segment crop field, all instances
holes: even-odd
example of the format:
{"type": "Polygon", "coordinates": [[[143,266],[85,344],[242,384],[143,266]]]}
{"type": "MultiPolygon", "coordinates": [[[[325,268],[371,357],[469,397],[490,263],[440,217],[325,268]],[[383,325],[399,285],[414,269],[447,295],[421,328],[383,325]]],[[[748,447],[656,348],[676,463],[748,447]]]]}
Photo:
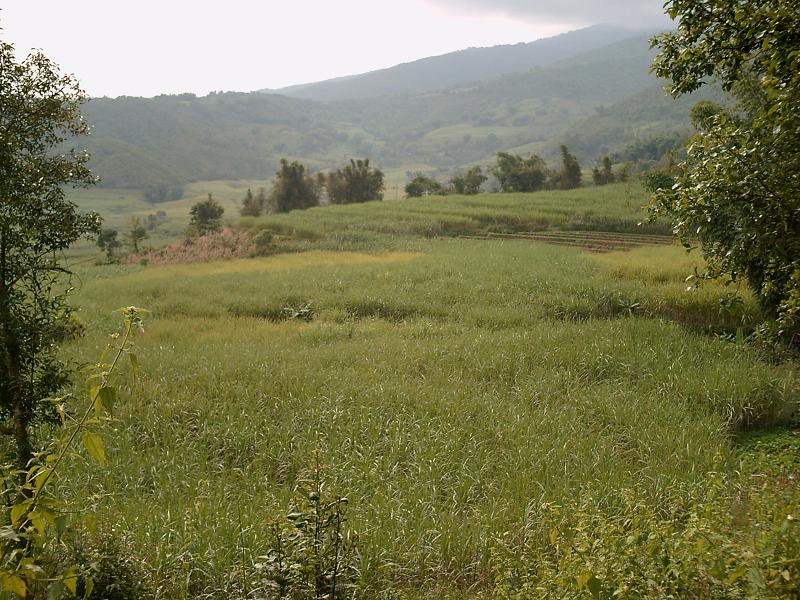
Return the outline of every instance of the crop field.
{"type": "Polygon", "coordinates": [[[758,306],[744,289],[738,302],[729,302],[731,289],[715,283],[687,292],[686,276],[703,263],[663,238],[664,225],[642,225],[644,194],[636,187],[610,186],[569,192],[436,198],[320,208],[244,221],[248,228],[269,228],[280,238],[274,255],[226,262],[156,267],[138,265],[79,266],[76,303],[89,332],[66,349],[75,360],[95,361],[115,327],[114,309],[132,304],[152,311],[136,347],[143,373],[135,383],[127,380],[106,438],[108,464],[75,463],[60,485],[65,494],[93,500],[92,535],[99,539],[111,530],[122,539],[120,552],[138,564],[155,598],[262,598],[266,588],[258,567],[272,545],[272,522],[290,509],[297,483],[319,459],[328,489],[348,498],[348,526],[357,539],[355,582],[361,598],[487,598],[511,582],[503,552],[555,531],[534,517],[541,506],[558,506],[568,522],[577,502],[591,502],[600,514],[614,515],[632,496],[641,508],[671,506],[707,497],[709,473],[743,474],[742,439],[790,423],[797,406],[797,374],[792,364],[769,360],[756,348],[736,341],[759,319],[758,306]],[[606,252],[593,254],[562,240],[601,244],[606,252]],[[528,232],[524,242],[499,235],[528,232]],[[490,240],[457,237],[493,234],[490,240]]]}

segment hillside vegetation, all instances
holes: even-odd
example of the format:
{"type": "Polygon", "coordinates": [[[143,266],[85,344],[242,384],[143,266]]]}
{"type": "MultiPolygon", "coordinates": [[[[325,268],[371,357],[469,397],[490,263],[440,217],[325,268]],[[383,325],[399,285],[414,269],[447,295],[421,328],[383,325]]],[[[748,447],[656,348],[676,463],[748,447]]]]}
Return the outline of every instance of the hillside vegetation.
{"type": "Polygon", "coordinates": [[[647,72],[653,56],[647,36],[633,37],[585,52],[578,32],[556,38],[572,55],[523,71],[503,75],[501,69],[490,78],[457,87],[420,92],[411,89],[392,95],[324,103],[272,94],[218,93],[199,98],[189,94],[150,98],[94,98],[87,107],[87,117],[93,125],[93,136],[87,142],[93,157],[92,164],[104,187],[142,189],[158,185],[173,186],[204,180],[268,179],[276,171],[281,158],[301,159],[314,169],[337,168],[349,157],[370,158],[375,165],[388,170],[442,170],[449,173],[458,167],[491,159],[497,151],[509,149],[538,153],[548,160],[557,158],[560,142],[574,143],[579,160],[590,163],[600,155],[663,131],[686,131],[688,127],[684,103],[673,107],[655,91],[658,82],[647,72]],[[574,133],[585,129],[590,133],[583,138],[574,133]]]}

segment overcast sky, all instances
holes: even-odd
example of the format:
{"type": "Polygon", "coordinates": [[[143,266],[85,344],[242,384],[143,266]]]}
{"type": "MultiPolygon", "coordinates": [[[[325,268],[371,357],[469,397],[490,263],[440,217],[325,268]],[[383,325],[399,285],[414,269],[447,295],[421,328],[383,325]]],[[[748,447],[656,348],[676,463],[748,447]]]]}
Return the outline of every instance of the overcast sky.
{"type": "Polygon", "coordinates": [[[240,91],[279,87],[368,71],[464,48],[531,41],[597,23],[610,23],[637,28],[670,24],[663,15],[662,0],[292,0],[230,0],[210,2],[203,0],[137,0],[131,3],[112,0],[3,0],[0,12],[0,38],[14,44],[19,55],[39,47],[66,71],[76,74],[85,90],[95,96],[137,95],[142,96],[190,91],[201,95],[213,90],[240,91]]]}

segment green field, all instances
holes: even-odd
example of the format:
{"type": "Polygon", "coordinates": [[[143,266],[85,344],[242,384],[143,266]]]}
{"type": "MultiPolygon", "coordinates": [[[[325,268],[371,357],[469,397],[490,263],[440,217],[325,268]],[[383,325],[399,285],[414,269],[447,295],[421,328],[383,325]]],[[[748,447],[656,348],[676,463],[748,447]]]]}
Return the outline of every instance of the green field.
{"type": "MultiPolygon", "coordinates": [[[[544,502],[561,506],[568,522],[575,503],[590,500],[601,514],[613,515],[632,493],[641,507],[664,507],[706,497],[710,472],[744,473],[741,440],[789,423],[798,403],[795,365],[769,360],[755,348],[737,341],[760,319],[757,305],[743,289],[741,303],[728,302],[730,288],[713,284],[687,292],[685,278],[700,262],[677,246],[661,245],[599,254],[532,240],[464,239],[462,235],[537,231],[664,232],[663,225],[641,225],[645,195],[639,188],[619,185],[562,192],[436,198],[319,208],[247,221],[247,227],[272,229],[279,237],[275,255],[227,262],[158,267],[135,265],[80,266],[76,301],[89,334],[67,348],[76,360],[95,360],[115,326],[114,308],[133,304],[153,311],[137,349],[144,373],[136,384],[126,383],[113,428],[106,431],[109,461],[105,468],[79,461],[62,480],[62,491],[82,501],[89,495],[97,505],[90,539],[112,531],[156,598],[256,598],[264,586],[253,565],[270,549],[270,522],[287,510],[297,481],[319,451],[329,485],[349,499],[349,526],[358,533],[358,598],[487,598],[503,576],[496,557],[521,537],[548,534],[532,516],[544,502]]],[[[76,198],[80,205],[107,213],[112,224],[153,209],[134,198],[103,191],[76,198]]],[[[210,190],[231,208],[247,184],[195,184],[185,201],[164,205],[174,234],[192,201],[210,190]]],[[[592,597],[578,589],[541,597],[592,597]]]]}

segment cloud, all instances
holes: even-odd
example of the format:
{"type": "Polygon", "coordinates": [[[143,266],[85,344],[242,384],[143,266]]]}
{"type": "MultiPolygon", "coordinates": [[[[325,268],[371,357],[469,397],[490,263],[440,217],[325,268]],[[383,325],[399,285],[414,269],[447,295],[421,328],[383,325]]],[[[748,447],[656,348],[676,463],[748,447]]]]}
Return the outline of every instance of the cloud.
{"type": "Polygon", "coordinates": [[[446,9],[459,9],[473,12],[501,14],[531,22],[556,22],[581,26],[604,23],[628,27],[633,29],[669,26],[670,20],[664,13],[662,0],[428,0],[433,4],[446,9]]]}

